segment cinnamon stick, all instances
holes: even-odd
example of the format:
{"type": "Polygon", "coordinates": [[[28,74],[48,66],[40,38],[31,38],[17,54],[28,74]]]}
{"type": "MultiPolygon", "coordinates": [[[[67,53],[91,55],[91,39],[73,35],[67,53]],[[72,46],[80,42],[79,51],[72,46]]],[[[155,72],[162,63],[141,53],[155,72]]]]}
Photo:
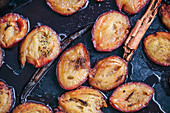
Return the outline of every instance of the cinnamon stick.
{"type": "Polygon", "coordinates": [[[124,52],[123,57],[126,61],[130,61],[131,58],[134,52],[134,50],[135,52],[142,38],[150,25],[154,19],[157,13],[159,5],[161,2],[161,0],[151,0],[151,2],[147,10],[141,19],[136,22],[136,24],[129,35],[124,44],[124,52]]]}

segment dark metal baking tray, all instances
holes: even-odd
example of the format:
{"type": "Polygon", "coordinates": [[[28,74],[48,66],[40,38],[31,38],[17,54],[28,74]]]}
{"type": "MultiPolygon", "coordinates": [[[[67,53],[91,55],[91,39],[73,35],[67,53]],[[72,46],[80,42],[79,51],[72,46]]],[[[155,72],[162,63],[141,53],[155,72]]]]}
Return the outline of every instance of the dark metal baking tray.
{"type": "MultiPolygon", "coordinates": [[[[169,32],[161,22],[160,17],[157,15],[153,22],[147,31],[145,35],[140,43],[138,48],[130,62],[128,64],[129,69],[128,72],[128,76],[125,82],[135,81],[139,81],[144,82],[154,87],[155,91],[155,96],[156,103],[153,98],[147,107],[138,112],[145,113],[158,113],[162,112],[160,106],[166,113],[170,112],[170,90],[168,82],[168,78],[170,77],[170,67],[163,67],[155,64],[147,58],[143,50],[143,39],[148,35],[154,33],[158,31],[164,31],[169,32]]],[[[16,13],[18,13],[29,19],[30,25],[30,30],[34,28],[38,23],[44,24],[51,27],[58,33],[63,33],[67,35],[72,33],[91,22],[95,22],[98,16],[105,12],[112,10],[119,11],[114,0],[106,0],[100,3],[94,0],[90,0],[88,6],[82,10],[75,13],[75,14],[68,16],[61,16],[60,14],[56,13],[49,8],[44,0],[33,0],[28,4],[13,11],[16,13]]],[[[4,80],[11,86],[15,87],[16,97],[16,105],[20,104],[20,96],[22,92],[24,87],[28,82],[36,70],[32,65],[27,63],[24,69],[21,68],[19,60],[19,51],[18,53],[20,43],[14,47],[10,49],[4,49],[4,62],[0,70],[0,79],[4,80]]],[[[37,85],[28,98],[29,100],[33,100],[42,102],[49,105],[53,108],[57,107],[58,103],[57,98],[66,91],[59,86],[56,75],[56,62],[50,69],[46,74],[44,79],[37,85]]],[[[91,33],[91,30],[90,30],[72,43],[69,47],[70,47],[80,42],[84,44],[89,52],[91,63],[91,68],[93,68],[96,61],[108,57],[112,55],[116,55],[122,57],[123,53],[123,46],[111,52],[99,52],[95,50],[92,44],[91,40],[92,36],[91,33]]],[[[134,15],[130,15],[124,12],[121,12],[129,17],[131,23],[132,29],[138,19],[140,19],[146,10],[149,4],[149,2],[139,13],[134,15]]],[[[108,108],[102,108],[103,113],[120,113],[110,106],[107,98],[108,108]]],[[[103,92],[108,99],[114,90],[103,92]]],[[[2,13],[1,12],[0,16],[2,16],[10,10],[9,8],[2,13]]],[[[87,82],[82,85],[89,86],[87,82]]]]}

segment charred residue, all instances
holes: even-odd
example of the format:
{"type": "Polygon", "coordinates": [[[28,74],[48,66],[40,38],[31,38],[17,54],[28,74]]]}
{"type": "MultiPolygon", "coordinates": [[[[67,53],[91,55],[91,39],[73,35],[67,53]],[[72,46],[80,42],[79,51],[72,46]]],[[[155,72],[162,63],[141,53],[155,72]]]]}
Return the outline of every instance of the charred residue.
{"type": "Polygon", "coordinates": [[[81,69],[85,69],[86,68],[85,65],[86,60],[83,56],[82,58],[78,58],[75,65],[76,70],[81,69]]]}

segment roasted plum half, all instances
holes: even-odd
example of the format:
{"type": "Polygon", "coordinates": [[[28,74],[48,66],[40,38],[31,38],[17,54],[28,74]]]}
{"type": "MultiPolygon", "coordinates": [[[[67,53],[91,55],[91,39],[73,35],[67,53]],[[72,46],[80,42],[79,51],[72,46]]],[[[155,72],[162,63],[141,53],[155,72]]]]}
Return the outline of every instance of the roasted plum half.
{"type": "Polygon", "coordinates": [[[3,59],[3,55],[1,47],[0,49],[0,67],[1,67],[3,59]]]}
{"type": "Polygon", "coordinates": [[[130,27],[130,23],[128,17],[118,12],[114,11],[108,11],[110,12],[103,13],[103,14],[99,16],[94,25],[92,31],[92,41],[95,49],[99,51],[111,51],[117,48],[122,45],[123,42],[127,36],[129,32],[130,27]]]}
{"type": "Polygon", "coordinates": [[[25,66],[25,62],[27,61],[27,62],[32,64],[37,68],[41,67],[45,65],[57,57],[61,50],[60,45],[59,37],[57,33],[49,27],[44,25],[42,26],[38,26],[29,33],[23,41],[20,48],[20,60],[23,67],[25,66]]]}
{"type": "Polygon", "coordinates": [[[122,9],[126,12],[130,14],[135,14],[139,12],[146,4],[149,0],[115,0],[118,7],[121,12],[121,8],[122,9]]]}
{"type": "Polygon", "coordinates": [[[152,34],[148,36],[144,39],[144,50],[149,59],[151,59],[154,63],[164,66],[170,66],[170,33],[166,32],[157,32],[154,34],[152,34]]]}
{"type": "Polygon", "coordinates": [[[10,111],[12,108],[15,102],[14,92],[13,88],[9,87],[4,82],[0,80],[0,113],[6,113],[10,112],[10,111]]]}
{"type": "Polygon", "coordinates": [[[54,108],[54,113],[66,113],[62,111],[61,112],[58,108],[54,108]]]}
{"type": "Polygon", "coordinates": [[[170,30],[170,5],[162,4],[160,10],[161,18],[164,25],[170,30]]]}
{"type": "Polygon", "coordinates": [[[102,110],[101,112],[100,108],[105,107],[107,107],[106,101],[105,101],[104,97],[98,90],[83,86],[73,91],[70,91],[65,93],[60,97],[59,98],[58,105],[59,103],[59,108],[60,110],[65,112],[68,113],[102,113],[102,110]]]}
{"type": "Polygon", "coordinates": [[[82,43],[79,43],[65,51],[60,58],[60,59],[57,65],[57,75],[59,83],[61,87],[67,90],[70,90],[75,88],[84,83],[87,79],[90,69],[90,61],[88,53],[85,47],[82,43]]]}
{"type": "Polygon", "coordinates": [[[87,2],[87,0],[46,0],[47,3],[50,8],[54,11],[62,15],[70,15],[81,9],[87,2]]]}
{"type": "Polygon", "coordinates": [[[118,86],[123,83],[125,79],[127,74],[128,68],[126,61],[125,61],[121,58],[117,56],[111,56],[107,58],[105,58],[97,62],[95,66],[91,71],[89,75],[89,84],[95,88],[99,89],[100,90],[107,91],[112,89],[118,86]]]}
{"type": "Polygon", "coordinates": [[[111,106],[120,111],[125,112],[134,112],[138,111],[143,108],[147,106],[153,95],[154,91],[154,89],[148,85],[144,83],[138,82],[129,82],[131,83],[127,83],[118,87],[113,93],[109,100],[111,106]]]}
{"type": "Polygon", "coordinates": [[[33,102],[28,102],[21,104],[14,108],[12,112],[13,113],[53,113],[51,109],[48,107],[42,104],[33,102]]]}
{"type": "Polygon", "coordinates": [[[0,18],[0,44],[2,48],[8,48],[12,47],[16,44],[23,39],[26,34],[28,29],[28,25],[27,20],[22,18],[19,14],[14,13],[10,13],[8,14],[7,14],[3,17],[0,18]]]}

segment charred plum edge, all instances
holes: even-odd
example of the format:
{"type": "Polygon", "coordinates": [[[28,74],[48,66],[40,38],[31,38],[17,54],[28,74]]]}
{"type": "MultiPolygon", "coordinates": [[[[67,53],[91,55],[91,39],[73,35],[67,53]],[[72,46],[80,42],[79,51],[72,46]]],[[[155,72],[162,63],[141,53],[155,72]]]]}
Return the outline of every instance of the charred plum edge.
{"type": "Polygon", "coordinates": [[[11,103],[11,107],[10,105],[8,112],[7,110],[7,113],[9,112],[14,108],[16,101],[15,89],[11,86],[10,86],[6,83],[7,82],[2,79],[0,79],[0,83],[1,81],[9,91],[10,89],[12,99],[11,103]]]}
{"type": "Polygon", "coordinates": [[[128,24],[128,28],[126,29],[130,30],[131,27],[130,22],[128,16],[125,15],[117,11],[113,10],[106,12],[100,15],[96,20],[94,25],[92,29],[92,40],[93,46],[97,51],[110,52],[116,49],[122,45],[126,38],[128,36],[129,30],[127,34],[125,34],[127,35],[122,38],[123,40],[118,43],[120,44],[118,44],[114,47],[110,49],[98,49],[98,48],[95,43],[95,38],[97,37],[94,37],[94,30],[96,27],[97,21],[102,17],[110,13],[116,13],[120,14],[124,17],[125,17],[128,24]]]}
{"type": "Polygon", "coordinates": [[[145,8],[145,5],[150,1],[148,0],[147,0],[145,4],[141,5],[141,7],[137,10],[134,12],[129,12],[128,9],[127,11],[125,7],[124,9],[124,4],[121,9],[120,6],[118,3],[119,0],[115,0],[117,6],[120,12],[122,10],[122,8],[125,12],[131,15],[136,14],[141,11],[144,6],[145,8]]]}
{"type": "Polygon", "coordinates": [[[154,89],[150,86],[142,82],[130,82],[125,84],[124,84],[120,86],[116,89],[115,89],[109,99],[109,102],[112,107],[122,112],[136,112],[142,109],[148,105],[151,100],[153,96],[153,93],[151,97],[150,95],[150,98],[148,102],[147,101],[146,105],[142,106],[136,110],[129,110],[129,111],[121,109],[121,108],[115,106],[112,102],[112,97],[113,97],[115,92],[117,92],[117,90],[118,90],[125,86],[126,88],[127,85],[136,84],[143,85],[151,88],[154,94],[154,89]]]}
{"type": "Polygon", "coordinates": [[[8,46],[5,46],[1,44],[1,47],[4,48],[11,48],[18,44],[20,41],[24,39],[24,36],[25,38],[27,34],[29,29],[29,25],[27,24],[30,22],[21,15],[16,13],[9,13],[7,14],[2,17],[0,17],[0,22],[1,24],[1,18],[3,21],[2,22],[4,22],[4,18],[8,18],[10,16],[18,17],[22,19],[23,22],[24,20],[27,26],[27,30],[25,31],[25,35],[22,37],[17,41],[8,46]]]}
{"type": "Polygon", "coordinates": [[[88,65],[88,73],[90,72],[90,68],[91,66],[90,61],[89,54],[86,48],[83,43],[79,43],[71,47],[64,51],[60,57],[60,58],[57,64],[56,69],[57,81],[58,79],[59,84],[62,88],[66,90],[70,90],[74,89],[78,87],[85,82],[86,82],[87,79],[88,79],[88,75],[87,75],[86,79],[85,79],[78,84],[73,87],[65,87],[62,85],[60,80],[59,79],[59,65],[62,60],[61,58],[62,58],[64,54],[75,47],[80,45],[81,46],[83,47],[83,51],[87,52],[85,54],[87,58],[86,61],[87,59],[88,65]]]}
{"type": "Polygon", "coordinates": [[[143,42],[144,46],[144,50],[148,58],[153,62],[159,65],[164,66],[170,66],[170,62],[169,64],[167,63],[162,63],[151,57],[146,48],[147,48],[146,45],[147,47],[146,43],[147,39],[151,38],[154,37],[155,37],[159,34],[156,33],[167,33],[169,32],[159,31],[161,32],[157,32],[153,34],[148,35],[144,40],[143,42]],[[152,37],[151,37],[151,36],[152,36],[152,37]]]}
{"type": "Polygon", "coordinates": [[[24,103],[24,105],[33,104],[37,104],[41,106],[43,106],[47,108],[48,108],[49,111],[51,111],[51,113],[53,113],[53,111],[51,107],[46,105],[45,104],[45,103],[37,101],[32,100],[28,100],[28,101],[20,104],[16,106],[13,110],[14,110],[19,107],[23,105],[24,103]]]}
{"type": "MultiPolygon", "coordinates": [[[[167,11],[168,12],[166,8],[167,6],[168,8],[168,4],[163,3],[160,7],[159,11],[159,15],[163,24],[166,28],[170,30],[170,27],[162,21],[163,19],[163,14],[161,14],[167,11]]],[[[170,5],[170,4],[169,3],[169,5],[170,5]]],[[[168,15],[168,14],[167,13],[167,15],[168,15]]],[[[169,13],[169,15],[170,15],[170,14],[169,13]]],[[[170,19],[170,18],[169,17],[169,19],[170,19]]]]}
{"type": "Polygon", "coordinates": [[[95,67],[94,65],[93,69],[91,69],[92,72],[94,68],[95,69],[97,64],[99,64],[97,63],[105,59],[116,58],[117,58],[122,61],[123,61],[124,64],[126,64],[125,69],[126,67],[125,72],[125,74],[124,77],[125,75],[124,80],[121,80],[123,81],[119,84],[111,88],[106,90],[100,89],[96,87],[91,85],[90,82],[90,78],[88,81],[90,85],[91,86],[96,89],[98,89],[102,91],[108,91],[113,89],[121,85],[125,80],[128,74],[128,66],[126,61],[120,57],[115,55],[112,55],[112,56],[102,59],[101,59],[95,63],[95,67]]]}
{"type": "Polygon", "coordinates": [[[62,13],[64,12],[59,11],[51,5],[50,0],[46,0],[47,5],[51,8],[49,9],[51,9],[55,12],[61,14],[59,15],[67,16],[71,15],[75,13],[84,7],[84,5],[89,1],[87,0],[85,1],[87,2],[83,3],[85,4],[80,7],[78,8],[80,9],[73,11],[75,12],[66,13],[62,13]]]}
{"type": "MultiPolygon", "coordinates": [[[[57,37],[57,41],[59,45],[60,49],[59,47],[59,52],[54,58],[49,60],[45,63],[43,65],[37,66],[36,65],[36,64],[27,60],[27,57],[26,60],[25,64],[26,62],[31,64],[37,68],[40,68],[46,65],[50,62],[56,58],[58,58],[56,57],[60,54],[61,50],[59,36],[53,29],[48,26],[44,25],[40,25],[42,26],[36,26],[33,30],[29,32],[25,39],[21,42],[20,47],[20,56],[21,54],[21,50],[22,52],[21,47],[22,47],[24,43],[28,43],[24,41],[27,41],[25,40],[31,36],[28,35],[33,34],[31,33],[37,30],[42,28],[46,28],[50,30],[48,31],[55,33],[55,34],[57,37]]],[[[21,59],[20,57],[20,61],[21,63],[21,59]]]]}
{"type": "MultiPolygon", "coordinates": [[[[101,98],[106,102],[106,100],[104,93],[97,89],[91,88],[93,87],[84,86],[80,86],[75,89],[67,92],[65,92],[62,94],[60,94],[62,95],[58,97],[58,105],[59,103],[61,100],[61,99],[65,97],[65,94],[70,93],[71,91],[71,93],[77,90],[86,89],[92,89],[100,93],[101,94],[101,98]]],[[[65,111],[62,111],[62,110],[59,104],[58,109],[63,112],[65,111]]],[[[106,107],[108,106],[107,103],[106,104],[107,106],[106,107]]],[[[100,107],[101,109],[101,106],[100,107]]],[[[101,111],[101,113],[102,113],[102,112],[101,111]]]]}

